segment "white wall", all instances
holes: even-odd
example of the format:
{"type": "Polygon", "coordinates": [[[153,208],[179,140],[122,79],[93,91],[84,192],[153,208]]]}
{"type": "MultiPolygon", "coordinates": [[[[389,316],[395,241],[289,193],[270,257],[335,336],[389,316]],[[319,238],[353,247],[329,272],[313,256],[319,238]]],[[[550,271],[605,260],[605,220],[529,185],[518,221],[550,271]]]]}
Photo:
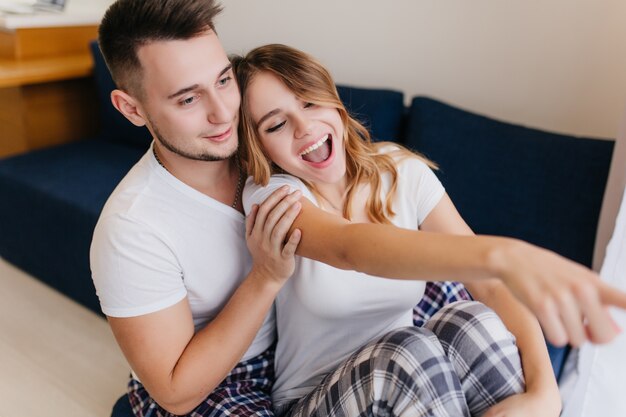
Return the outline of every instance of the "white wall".
{"type": "Polygon", "coordinates": [[[626,2],[619,0],[446,0],[392,0],[387,2],[366,0],[323,0],[311,1],[275,0],[237,0],[224,3],[224,14],[217,20],[217,27],[227,51],[240,53],[258,45],[271,42],[282,42],[298,47],[320,58],[332,71],[338,82],[361,85],[393,87],[405,91],[407,95],[426,94],[496,117],[562,132],[603,137],[615,137],[621,112],[626,102],[626,2]]]}
{"type": "MultiPolygon", "coordinates": [[[[418,94],[431,96],[461,107],[499,119],[557,132],[584,136],[616,138],[626,103],[626,3],[622,0],[391,0],[386,2],[369,0],[328,0],[306,1],[282,0],[224,0],[224,13],[217,19],[217,29],[228,53],[242,53],[261,44],[276,42],[289,44],[311,53],[329,67],[337,82],[362,86],[389,87],[404,91],[407,98],[418,94]]],[[[623,137],[619,143],[599,232],[595,265],[599,266],[612,229],[626,175],[626,151],[623,137]]]]}

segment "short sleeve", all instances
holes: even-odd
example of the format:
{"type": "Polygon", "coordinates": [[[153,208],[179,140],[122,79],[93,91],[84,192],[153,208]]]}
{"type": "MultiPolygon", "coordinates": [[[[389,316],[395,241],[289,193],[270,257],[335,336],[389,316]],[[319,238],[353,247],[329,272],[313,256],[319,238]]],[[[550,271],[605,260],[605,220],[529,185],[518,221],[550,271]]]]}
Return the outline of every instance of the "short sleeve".
{"type": "Polygon", "coordinates": [[[93,280],[103,313],[112,317],[133,317],[158,311],[173,305],[188,295],[183,281],[181,268],[169,246],[150,228],[135,220],[116,215],[100,219],[94,233],[90,253],[90,260],[93,280]]]}
{"type": "Polygon", "coordinates": [[[302,181],[297,178],[290,175],[279,174],[277,175],[273,175],[266,186],[262,186],[254,183],[252,177],[248,178],[245,185],[242,198],[245,213],[248,214],[254,204],[261,204],[275,191],[285,185],[290,186],[290,192],[301,190],[304,196],[308,198],[315,204],[316,200],[310,191],[302,181]]]}
{"type": "Polygon", "coordinates": [[[419,227],[425,219],[441,200],[445,193],[445,189],[430,167],[423,161],[417,158],[408,158],[401,162],[401,174],[406,185],[406,190],[399,190],[399,195],[406,196],[412,195],[415,200],[416,214],[419,227]]]}

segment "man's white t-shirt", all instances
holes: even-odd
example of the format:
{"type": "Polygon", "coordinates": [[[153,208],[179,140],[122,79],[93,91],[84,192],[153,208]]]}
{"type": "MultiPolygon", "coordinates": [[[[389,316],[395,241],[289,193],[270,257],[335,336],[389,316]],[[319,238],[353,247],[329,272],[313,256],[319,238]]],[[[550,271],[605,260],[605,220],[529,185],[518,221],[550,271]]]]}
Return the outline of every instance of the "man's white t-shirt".
{"type": "MultiPolygon", "coordinates": [[[[297,257],[295,273],[287,282],[278,295],[275,303],[278,334],[278,342],[276,350],[276,380],[273,390],[273,400],[277,406],[306,395],[318,385],[326,374],[330,373],[360,347],[394,329],[412,325],[412,310],[422,297],[425,289],[425,281],[383,279],[352,271],[341,270],[307,258],[297,257]]],[[[398,163],[398,185],[392,208],[396,214],[392,221],[398,227],[416,230],[445,193],[444,188],[426,164],[415,158],[406,158],[398,163]]],[[[276,189],[286,184],[293,190],[298,189],[315,204],[320,206],[315,197],[301,181],[289,175],[275,175],[266,187],[255,185],[250,177],[246,183],[243,196],[244,208],[248,213],[253,204],[260,204],[276,189]]],[[[387,195],[392,177],[387,173],[383,178],[382,196],[387,195]]]]}
{"type": "MultiPolygon", "coordinates": [[[[103,313],[112,317],[133,317],[155,312],[171,306],[187,297],[191,310],[196,331],[202,328],[218,314],[247,275],[251,267],[251,259],[245,241],[245,218],[240,212],[199,192],[180,181],[159,165],[150,149],[130,171],[113,192],[104,207],[94,232],[90,255],[92,275],[103,313]]],[[[272,309],[243,359],[247,360],[265,351],[275,340],[275,324],[272,309]]]]}

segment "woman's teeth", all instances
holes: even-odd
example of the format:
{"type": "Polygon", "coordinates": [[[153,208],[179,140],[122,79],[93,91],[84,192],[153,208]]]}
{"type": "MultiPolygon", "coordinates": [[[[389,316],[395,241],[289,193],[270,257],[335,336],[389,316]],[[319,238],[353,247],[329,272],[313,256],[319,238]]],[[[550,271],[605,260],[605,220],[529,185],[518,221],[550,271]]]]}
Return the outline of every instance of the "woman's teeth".
{"type": "Polygon", "coordinates": [[[319,141],[307,148],[302,152],[301,151],[300,156],[303,156],[315,150],[321,146],[324,142],[330,138],[330,134],[326,134],[326,135],[319,140],[319,141]]]}

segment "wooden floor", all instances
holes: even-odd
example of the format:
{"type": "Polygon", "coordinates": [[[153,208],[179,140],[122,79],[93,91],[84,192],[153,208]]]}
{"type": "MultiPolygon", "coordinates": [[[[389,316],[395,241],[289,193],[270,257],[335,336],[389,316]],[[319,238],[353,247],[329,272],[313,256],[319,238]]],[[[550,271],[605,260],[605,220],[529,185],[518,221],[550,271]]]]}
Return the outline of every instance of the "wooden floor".
{"type": "Polygon", "coordinates": [[[115,400],[124,392],[129,368],[117,346],[105,320],[0,259],[0,416],[5,417],[108,417],[115,400]]]}

